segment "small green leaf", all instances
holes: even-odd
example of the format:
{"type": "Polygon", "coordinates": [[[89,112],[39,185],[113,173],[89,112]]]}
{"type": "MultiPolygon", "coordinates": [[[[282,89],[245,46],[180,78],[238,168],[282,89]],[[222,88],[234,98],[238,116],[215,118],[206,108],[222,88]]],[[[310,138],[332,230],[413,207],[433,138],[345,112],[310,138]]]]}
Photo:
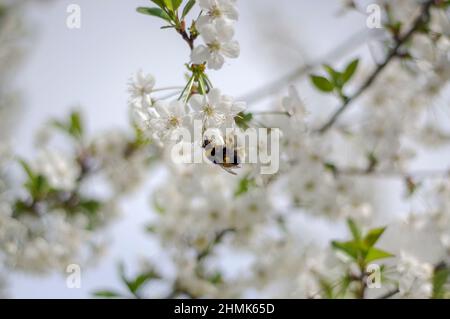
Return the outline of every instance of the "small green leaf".
{"type": "Polygon", "coordinates": [[[96,200],[84,200],[79,203],[79,207],[87,212],[91,214],[94,214],[98,212],[102,205],[101,202],[100,202],[96,200]]]}
{"type": "Polygon", "coordinates": [[[184,19],[188,14],[191,10],[195,4],[196,2],[196,0],[189,0],[183,10],[182,15],[182,19],[184,19]]]}
{"type": "Polygon", "coordinates": [[[343,252],[347,255],[354,259],[357,259],[359,250],[357,244],[353,242],[344,242],[332,241],[332,247],[338,250],[343,252]]]}
{"type": "Polygon", "coordinates": [[[128,283],[128,287],[133,294],[135,294],[149,281],[154,279],[158,279],[160,278],[158,274],[152,270],[145,273],[139,275],[133,280],[129,282],[128,283]]]}
{"type": "Polygon", "coordinates": [[[107,290],[101,290],[93,293],[93,296],[103,298],[121,298],[122,296],[118,293],[113,291],[107,290]]]}
{"type": "Polygon", "coordinates": [[[378,241],[379,239],[385,231],[386,229],[386,227],[381,227],[383,228],[376,228],[369,231],[366,235],[364,239],[364,243],[369,247],[373,247],[378,241]]]}
{"type": "Polygon", "coordinates": [[[326,92],[328,93],[333,91],[335,87],[334,86],[329,80],[324,77],[321,76],[311,75],[311,80],[315,87],[324,92],[326,92]]]}
{"type": "Polygon", "coordinates": [[[330,76],[334,83],[335,84],[339,84],[340,80],[342,77],[342,73],[339,72],[334,69],[329,65],[323,65],[324,68],[330,76]]]}
{"type": "Polygon", "coordinates": [[[361,239],[361,233],[355,222],[351,219],[348,219],[347,222],[348,227],[351,232],[353,237],[356,241],[360,241],[361,239]]]}
{"type": "Polygon", "coordinates": [[[239,181],[238,187],[234,194],[236,198],[247,193],[250,189],[250,188],[255,186],[256,185],[254,179],[251,179],[247,176],[245,177],[239,181]]]}
{"type": "Polygon", "coordinates": [[[223,277],[221,273],[219,272],[217,272],[208,278],[209,280],[213,285],[217,285],[223,283],[223,277]]]}
{"type": "Polygon", "coordinates": [[[180,7],[183,0],[171,0],[172,2],[173,11],[177,11],[179,7],[180,7]]]}
{"type": "Polygon", "coordinates": [[[29,179],[33,179],[35,178],[35,174],[32,170],[30,166],[25,160],[21,159],[20,158],[19,162],[22,167],[27,174],[27,175],[29,179]]]}
{"type": "Polygon", "coordinates": [[[153,208],[155,209],[156,213],[160,214],[161,215],[165,213],[165,209],[163,205],[162,207],[162,204],[158,202],[157,198],[155,196],[153,199],[153,208]]]}
{"type": "Polygon", "coordinates": [[[324,164],[325,168],[326,169],[328,170],[335,175],[338,173],[338,170],[336,165],[330,162],[324,164]]]}
{"type": "Polygon", "coordinates": [[[145,229],[145,232],[152,234],[156,232],[157,229],[155,225],[149,224],[147,225],[146,225],[144,229],[145,229]]]}
{"type": "Polygon", "coordinates": [[[169,11],[174,11],[173,1],[171,0],[163,0],[166,7],[169,11]]]}
{"type": "Polygon", "coordinates": [[[171,22],[171,20],[167,13],[163,11],[163,10],[159,8],[155,8],[139,7],[138,9],[137,7],[137,12],[144,14],[149,15],[160,18],[168,22],[171,22]]]}
{"type": "Polygon", "coordinates": [[[433,293],[432,297],[435,299],[441,299],[445,297],[446,292],[445,290],[445,286],[448,282],[450,275],[450,269],[448,268],[444,265],[445,266],[436,267],[434,271],[433,282],[433,293]]]}
{"type": "Polygon", "coordinates": [[[128,287],[129,282],[127,278],[126,277],[125,270],[125,266],[123,262],[119,262],[118,266],[118,271],[120,278],[124,284],[125,283],[128,287]]]}
{"type": "Polygon", "coordinates": [[[368,252],[365,258],[365,262],[368,263],[369,263],[376,260],[384,259],[393,257],[394,255],[385,251],[378,249],[374,247],[371,247],[368,251],[368,252]]]}
{"type": "Polygon", "coordinates": [[[65,124],[60,121],[56,120],[54,120],[50,122],[50,125],[56,129],[63,131],[67,133],[68,131],[68,129],[65,124]]]}
{"type": "Polygon", "coordinates": [[[320,289],[326,299],[333,299],[335,298],[334,293],[334,285],[324,278],[319,278],[319,283],[320,289]]]}
{"type": "Polygon", "coordinates": [[[83,136],[84,131],[81,113],[77,111],[73,111],[70,115],[68,121],[64,121],[54,120],[50,122],[50,125],[55,128],[65,133],[78,140],[79,139],[83,136]]]}
{"type": "Polygon", "coordinates": [[[80,138],[83,134],[83,126],[82,122],[81,115],[80,113],[75,111],[71,113],[70,118],[69,133],[73,136],[77,138],[80,138]]]}
{"type": "Polygon", "coordinates": [[[358,67],[359,63],[359,59],[356,59],[354,60],[348,64],[342,76],[343,83],[346,83],[352,78],[356,71],[358,67]]]}
{"type": "Polygon", "coordinates": [[[154,3],[159,7],[164,10],[166,8],[165,1],[163,0],[150,0],[154,3]]]}
{"type": "Polygon", "coordinates": [[[252,113],[248,113],[240,112],[235,118],[235,122],[238,127],[245,130],[249,128],[251,126],[249,125],[253,118],[253,114],[252,113]]]}

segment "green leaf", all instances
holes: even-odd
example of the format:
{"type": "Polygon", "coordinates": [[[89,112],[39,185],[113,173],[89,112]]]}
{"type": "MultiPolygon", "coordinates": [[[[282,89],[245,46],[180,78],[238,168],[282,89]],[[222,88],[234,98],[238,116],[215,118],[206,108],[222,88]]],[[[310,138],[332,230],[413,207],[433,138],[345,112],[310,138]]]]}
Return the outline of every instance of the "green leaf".
{"type": "Polygon", "coordinates": [[[171,22],[171,20],[167,13],[163,11],[163,10],[159,8],[155,8],[139,7],[138,9],[137,7],[137,12],[144,14],[149,15],[160,18],[168,22],[171,22]]]}
{"type": "Polygon", "coordinates": [[[216,273],[209,277],[208,279],[213,285],[217,285],[223,283],[223,277],[221,273],[220,272],[216,272],[216,273]]]}
{"type": "Polygon", "coordinates": [[[144,229],[145,229],[145,232],[152,234],[156,232],[157,229],[155,225],[149,224],[147,225],[146,225],[144,229]]]}
{"type": "Polygon", "coordinates": [[[351,219],[349,218],[347,221],[347,223],[348,227],[351,232],[354,239],[359,242],[361,239],[361,233],[355,222],[351,219]]]}
{"type": "Polygon", "coordinates": [[[335,175],[338,173],[338,170],[336,165],[330,162],[328,162],[324,164],[325,169],[329,170],[329,171],[335,175]]]}
{"type": "Polygon", "coordinates": [[[195,5],[196,1],[197,0],[189,0],[183,10],[182,15],[182,19],[186,17],[193,7],[195,5]]]}
{"type": "Polygon", "coordinates": [[[366,235],[364,239],[364,243],[369,247],[373,247],[378,241],[379,239],[385,231],[386,229],[386,227],[381,227],[383,228],[376,228],[369,231],[366,235]]]}
{"type": "Polygon", "coordinates": [[[248,129],[251,126],[249,125],[253,118],[253,114],[252,113],[248,113],[240,112],[235,118],[235,122],[238,127],[244,130],[248,129]]]}
{"type": "Polygon", "coordinates": [[[234,194],[236,198],[247,193],[250,189],[250,188],[255,186],[256,185],[254,179],[251,179],[246,176],[239,181],[238,187],[234,194]]]}
{"type": "Polygon", "coordinates": [[[46,195],[50,190],[50,186],[47,181],[45,177],[41,175],[36,175],[32,177],[25,183],[25,187],[33,198],[34,199],[40,199],[46,195]]]}
{"type": "Polygon", "coordinates": [[[385,251],[378,249],[374,247],[371,247],[368,251],[368,252],[365,258],[365,262],[368,263],[369,263],[376,260],[384,259],[393,257],[394,255],[385,251]]]}
{"type": "Polygon", "coordinates": [[[71,113],[70,118],[69,133],[73,136],[78,138],[82,136],[83,134],[83,126],[82,122],[81,115],[80,113],[75,111],[71,113]]]}
{"type": "Polygon", "coordinates": [[[50,125],[59,130],[63,131],[67,133],[68,131],[67,126],[66,128],[66,124],[62,123],[63,122],[56,120],[54,120],[50,122],[50,125]]]}
{"type": "Polygon", "coordinates": [[[160,214],[161,215],[165,213],[165,209],[163,205],[159,203],[156,197],[153,197],[153,208],[155,209],[156,213],[160,214]]]}
{"type": "Polygon", "coordinates": [[[165,1],[163,0],[150,0],[154,3],[159,7],[164,10],[166,8],[165,1]]]}
{"type": "Polygon", "coordinates": [[[122,296],[118,293],[113,291],[107,290],[101,290],[93,293],[93,296],[103,298],[121,298],[122,296]]]}
{"type": "Polygon", "coordinates": [[[346,83],[352,78],[356,71],[358,67],[359,63],[359,59],[356,59],[354,60],[348,64],[342,76],[343,83],[346,83]]]}
{"type": "Polygon", "coordinates": [[[179,10],[177,9],[180,7],[183,0],[171,0],[172,2],[173,11],[179,10]]]}
{"type": "Polygon", "coordinates": [[[76,139],[80,139],[83,136],[84,130],[83,126],[81,113],[77,111],[75,111],[71,113],[68,121],[64,121],[54,120],[50,122],[50,125],[57,129],[62,131],[67,134],[68,134],[76,139]]]}
{"type": "Polygon", "coordinates": [[[440,299],[445,298],[446,293],[445,288],[445,286],[448,282],[450,275],[450,269],[445,266],[440,266],[442,267],[438,267],[434,270],[433,283],[433,293],[432,297],[435,299],[440,299]]]}
{"type": "Polygon", "coordinates": [[[324,68],[330,76],[334,83],[335,84],[339,84],[340,81],[341,83],[342,74],[334,69],[329,65],[323,65],[324,68]]]}
{"type": "Polygon", "coordinates": [[[98,212],[102,205],[101,202],[100,202],[96,200],[84,200],[79,203],[79,207],[87,212],[91,214],[94,214],[98,212]]]}
{"type": "Polygon", "coordinates": [[[326,92],[328,93],[333,91],[335,87],[334,86],[327,78],[321,76],[311,75],[311,80],[315,87],[319,89],[321,91],[326,92]]]}
{"type": "Polygon", "coordinates": [[[35,178],[35,174],[32,170],[30,166],[25,160],[21,159],[20,158],[19,162],[22,167],[27,174],[27,175],[29,179],[33,179],[35,178]]]}
{"type": "Polygon", "coordinates": [[[174,7],[173,2],[172,0],[163,0],[164,3],[166,7],[169,11],[174,11],[174,7]]]}
{"type": "Polygon", "coordinates": [[[326,299],[335,299],[333,285],[327,280],[323,278],[319,278],[319,283],[320,289],[326,299]]]}
{"type": "Polygon", "coordinates": [[[350,257],[354,259],[357,259],[359,250],[357,245],[354,241],[344,242],[332,241],[332,247],[342,252],[343,252],[350,257]]]}
{"type": "Polygon", "coordinates": [[[154,271],[152,270],[145,273],[139,275],[133,280],[129,282],[127,286],[129,287],[130,291],[134,294],[138,293],[138,291],[142,288],[144,284],[151,280],[155,279],[159,279],[161,277],[154,271]]]}

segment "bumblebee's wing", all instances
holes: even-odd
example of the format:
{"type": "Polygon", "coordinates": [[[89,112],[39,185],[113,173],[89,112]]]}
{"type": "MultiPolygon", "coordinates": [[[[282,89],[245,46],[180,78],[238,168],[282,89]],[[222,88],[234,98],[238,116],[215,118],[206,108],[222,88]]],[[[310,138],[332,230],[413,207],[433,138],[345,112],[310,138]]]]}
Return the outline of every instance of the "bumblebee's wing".
{"type": "Polygon", "coordinates": [[[222,169],[231,174],[235,176],[238,174],[236,173],[231,169],[226,167],[225,167],[221,165],[219,165],[222,169]]]}

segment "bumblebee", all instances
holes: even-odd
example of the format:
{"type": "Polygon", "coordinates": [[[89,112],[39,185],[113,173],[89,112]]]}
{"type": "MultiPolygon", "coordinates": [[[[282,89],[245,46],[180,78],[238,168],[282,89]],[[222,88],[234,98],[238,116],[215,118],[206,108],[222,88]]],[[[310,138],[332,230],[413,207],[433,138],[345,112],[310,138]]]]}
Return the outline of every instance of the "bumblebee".
{"type": "Polygon", "coordinates": [[[216,165],[217,165],[229,173],[233,175],[238,175],[232,170],[240,168],[241,160],[240,160],[238,152],[235,147],[231,147],[230,145],[223,144],[219,144],[215,143],[213,139],[205,139],[202,146],[205,151],[205,154],[209,161],[216,165]]]}

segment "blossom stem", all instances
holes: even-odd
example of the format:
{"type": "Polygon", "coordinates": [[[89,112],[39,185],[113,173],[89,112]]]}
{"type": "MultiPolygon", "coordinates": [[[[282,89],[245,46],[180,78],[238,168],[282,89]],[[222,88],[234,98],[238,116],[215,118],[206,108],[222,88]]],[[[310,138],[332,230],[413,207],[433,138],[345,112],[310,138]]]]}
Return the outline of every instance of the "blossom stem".
{"type": "Polygon", "coordinates": [[[152,93],[166,91],[177,90],[181,90],[185,88],[181,86],[171,86],[169,87],[164,87],[156,89],[154,89],[153,88],[152,93]]]}
{"type": "Polygon", "coordinates": [[[200,92],[202,95],[206,95],[207,93],[207,89],[205,83],[204,77],[201,74],[198,78],[199,88],[200,86],[200,92]]]}
{"type": "MultiPolygon", "coordinates": [[[[191,92],[193,83],[194,83],[195,78],[194,75],[192,75],[189,80],[187,84],[182,91],[178,99],[179,100],[181,100],[185,94],[187,92],[188,92],[187,96],[189,96],[191,92]]],[[[187,98],[184,100],[187,101],[187,98]]]]}
{"type": "Polygon", "coordinates": [[[289,112],[285,111],[261,111],[257,112],[252,112],[252,115],[256,116],[271,115],[277,115],[291,117],[291,114],[289,112]]]}

